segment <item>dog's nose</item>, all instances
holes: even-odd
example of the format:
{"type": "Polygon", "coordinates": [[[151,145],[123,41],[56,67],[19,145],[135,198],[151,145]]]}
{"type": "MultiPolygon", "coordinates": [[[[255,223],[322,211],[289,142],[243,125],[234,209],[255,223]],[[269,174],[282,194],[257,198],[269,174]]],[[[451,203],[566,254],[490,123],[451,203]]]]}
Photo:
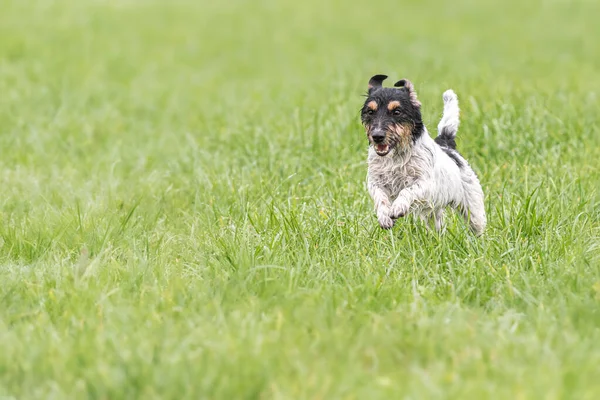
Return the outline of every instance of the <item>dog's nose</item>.
{"type": "Polygon", "coordinates": [[[385,139],[385,132],[382,130],[378,129],[378,130],[373,131],[371,136],[374,142],[379,143],[383,142],[385,139]]]}

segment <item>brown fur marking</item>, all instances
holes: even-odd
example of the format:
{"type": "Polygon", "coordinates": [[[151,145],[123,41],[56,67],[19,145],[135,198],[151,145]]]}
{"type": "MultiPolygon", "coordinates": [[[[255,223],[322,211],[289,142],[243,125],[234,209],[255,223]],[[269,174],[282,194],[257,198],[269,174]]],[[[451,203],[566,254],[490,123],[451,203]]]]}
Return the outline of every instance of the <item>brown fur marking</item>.
{"type": "Polygon", "coordinates": [[[393,111],[395,109],[400,107],[400,102],[396,100],[392,101],[390,101],[387,106],[387,107],[389,111],[393,111]]]}
{"type": "Polygon", "coordinates": [[[412,143],[412,126],[408,124],[393,125],[392,131],[396,137],[397,145],[399,148],[405,150],[409,148],[412,143]]]}
{"type": "Polygon", "coordinates": [[[374,111],[377,111],[378,107],[377,102],[375,101],[370,101],[367,105],[368,108],[374,111]]]}

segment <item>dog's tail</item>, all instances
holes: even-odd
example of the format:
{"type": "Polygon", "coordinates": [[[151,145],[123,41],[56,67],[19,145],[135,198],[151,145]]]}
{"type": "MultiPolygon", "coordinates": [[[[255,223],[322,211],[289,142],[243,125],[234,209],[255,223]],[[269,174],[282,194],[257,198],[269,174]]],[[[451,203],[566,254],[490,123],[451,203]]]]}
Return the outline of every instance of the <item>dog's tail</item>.
{"type": "Polygon", "coordinates": [[[443,98],[444,104],[443,115],[438,125],[438,136],[435,138],[435,142],[441,146],[456,149],[455,139],[459,125],[459,105],[457,96],[453,90],[449,89],[443,93],[443,98]]]}

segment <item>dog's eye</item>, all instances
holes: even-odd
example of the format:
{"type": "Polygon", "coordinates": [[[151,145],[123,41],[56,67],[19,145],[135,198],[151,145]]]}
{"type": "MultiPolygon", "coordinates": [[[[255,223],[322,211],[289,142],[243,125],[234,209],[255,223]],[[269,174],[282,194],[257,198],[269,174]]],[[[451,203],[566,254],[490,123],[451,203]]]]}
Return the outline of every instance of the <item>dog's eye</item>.
{"type": "Polygon", "coordinates": [[[374,110],[370,109],[368,109],[366,113],[368,114],[366,115],[372,115],[374,114],[374,110]]]}
{"type": "Polygon", "coordinates": [[[393,111],[393,115],[396,115],[397,116],[401,114],[400,110],[398,109],[394,109],[393,111]]]}

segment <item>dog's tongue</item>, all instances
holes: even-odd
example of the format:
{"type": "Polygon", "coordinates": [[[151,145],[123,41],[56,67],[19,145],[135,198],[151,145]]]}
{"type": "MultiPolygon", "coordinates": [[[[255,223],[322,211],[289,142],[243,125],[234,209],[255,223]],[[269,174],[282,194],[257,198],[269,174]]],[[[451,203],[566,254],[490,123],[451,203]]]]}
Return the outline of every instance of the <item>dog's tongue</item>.
{"type": "Polygon", "coordinates": [[[378,144],[377,146],[377,150],[378,152],[382,152],[386,151],[387,147],[387,145],[383,144],[378,144]]]}

